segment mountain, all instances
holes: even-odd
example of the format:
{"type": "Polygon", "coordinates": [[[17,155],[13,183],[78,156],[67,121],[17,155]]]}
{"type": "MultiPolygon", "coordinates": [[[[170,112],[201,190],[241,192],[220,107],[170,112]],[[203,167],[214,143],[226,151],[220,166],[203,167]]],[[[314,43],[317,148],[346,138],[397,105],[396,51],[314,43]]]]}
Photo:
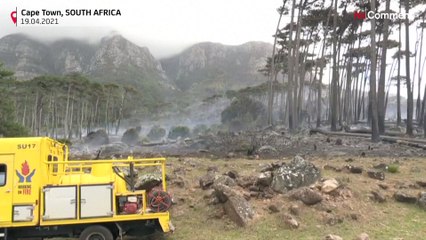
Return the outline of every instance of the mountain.
{"type": "Polygon", "coordinates": [[[148,48],[138,46],[119,35],[115,35],[103,38],[96,44],[87,43],[83,41],[71,39],[64,39],[45,43],[21,34],[14,34],[0,38],[0,61],[4,63],[6,67],[14,71],[18,80],[25,81],[41,75],[63,75],[71,73],[80,73],[96,81],[104,83],[116,83],[134,87],[142,93],[147,102],[156,102],[162,99],[181,99],[185,103],[190,103],[194,100],[204,99],[211,96],[224,94],[228,90],[235,90],[255,85],[266,81],[266,77],[259,73],[258,69],[263,68],[266,58],[271,54],[272,44],[260,42],[250,42],[237,46],[231,46],[207,42],[196,44],[172,57],[158,61],[150,52],[148,48]]]}
{"type": "Polygon", "coordinates": [[[272,44],[261,42],[250,42],[236,46],[223,45],[218,43],[204,42],[192,46],[188,48],[181,53],[172,57],[160,60],[162,65],[168,78],[175,82],[176,86],[182,91],[197,96],[206,97],[218,94],[222,94],[229,90],[234,90],[249,86],[253,86],[262,83],[268,79],[257,71],[264,66],[267,58],[271,54],[272,44]]]}
{"type": "Polygon", "coordinates": [[[144,89],[148,87],[155,87],[166,86],[173,89],[173,85],[168,81],[159,61],[155,59],[146,47],[140,47],[131,42],[119,35],[104,38],[97,44],[89,44],[82,41],[70,39],[59,40],[48,44],[43,43],[20,34],[12,34],[4,37],[0,39],[0,60],[9,68],[15,71],[15,76],[20,80],[27,80],[39,75],[50,74],[62,75],[77,72],[88,76],[100,82],[107,82],[120,83],[144,89]]]}
{"type": "Polygon", "coordinates": [[[48,46],[20,34],[6,36],[0,39],[0,60],[9,68],[15,71],[15,76],[19,79],[30,79],[36,76],[46,74],[52,73],[53,60],[50,52],[48,46]]]}

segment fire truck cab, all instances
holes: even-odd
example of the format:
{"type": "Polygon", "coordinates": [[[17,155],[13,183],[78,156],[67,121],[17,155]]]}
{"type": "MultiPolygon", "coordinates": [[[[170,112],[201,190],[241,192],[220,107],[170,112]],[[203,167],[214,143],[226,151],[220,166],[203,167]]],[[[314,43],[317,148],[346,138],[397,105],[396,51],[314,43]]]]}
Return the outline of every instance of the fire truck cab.
{"type": "Polygon", "coordinates": [[[85,240],[98,239],[109,240],[120,238],[133,231],[158,228],[164,232],[168,232],[172,229],[168,210],[171,204],[171,199],[167,192],[165,173],[165,158],[135,159],[131,158],[120,160],[80,160],[76,161],[68,160],[68,150],[67,146],[47,137],[36,137],[34,138],[0,138],[0,238],[7,240],[31,237],[77,237],[85,240]],[[138,170],[147,167],[159,168],[162,181],[155,189],[135,189],[135,177],[138,170]]]}

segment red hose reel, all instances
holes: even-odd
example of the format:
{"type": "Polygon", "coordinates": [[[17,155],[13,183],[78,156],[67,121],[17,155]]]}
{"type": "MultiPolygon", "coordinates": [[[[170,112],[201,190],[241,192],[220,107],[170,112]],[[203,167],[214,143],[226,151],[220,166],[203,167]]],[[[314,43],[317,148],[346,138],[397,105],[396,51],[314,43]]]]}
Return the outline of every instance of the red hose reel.
{"type": "Polygon", "coordinates": [[[162,190],[152,189],[148,195],[148,205],[152,212],[164,212],[168,210],[171,207],[172,203],[172,199],[170,195],[166,192],[162,190]]]}

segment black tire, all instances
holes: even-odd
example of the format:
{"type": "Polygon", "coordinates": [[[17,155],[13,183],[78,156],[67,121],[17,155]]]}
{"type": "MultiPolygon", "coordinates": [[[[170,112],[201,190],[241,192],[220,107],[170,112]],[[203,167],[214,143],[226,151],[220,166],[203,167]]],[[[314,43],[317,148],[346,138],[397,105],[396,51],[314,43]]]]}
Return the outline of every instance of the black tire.
{"type": "Polygon", "coordinates": [[[94,225],[92,226],[86,227],[80,235],[79,240],[114,240],[113,236],[110,230],[107,228],[103,226],[99,225],[94,225]]]}

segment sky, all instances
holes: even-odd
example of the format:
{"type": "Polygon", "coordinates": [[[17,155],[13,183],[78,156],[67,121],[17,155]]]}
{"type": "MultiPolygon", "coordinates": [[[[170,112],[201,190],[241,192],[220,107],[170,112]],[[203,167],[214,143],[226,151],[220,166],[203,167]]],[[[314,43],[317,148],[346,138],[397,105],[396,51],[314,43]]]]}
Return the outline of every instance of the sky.
{"type": "Polygon", "coordinates": [[[0,8],[0,37],[13,33],[24,33],[32,37],[49,41],[60,38],[69,37],[96,42],[102,37],[114,33],[118,33],[139,45],[148,47],[155,57],[162,57],[177,53],[185,47],[198,42],[209,41],[232,45],[236,45],[251,41],[258,41],[273,42],[272,36],[278,19],[277,8],[282,4],[282,0],[148,0],[118,0],[75,0],[71,1],[59,0],[34,0],[30,1],[20,0],[2,1],[0,8]],[[58,26],[26,26],[20,24],[23,9],[33,11],[45,9],[50,10],[61,10],[64,14],[66,9],[91,9],[93,14],[94,9],[120,9],[121,16],[110,17],[66,16],[60,18],[58,26]],[[18,8],[18,26],[14,25],[10,17],[10,13],[18,8]]]}

